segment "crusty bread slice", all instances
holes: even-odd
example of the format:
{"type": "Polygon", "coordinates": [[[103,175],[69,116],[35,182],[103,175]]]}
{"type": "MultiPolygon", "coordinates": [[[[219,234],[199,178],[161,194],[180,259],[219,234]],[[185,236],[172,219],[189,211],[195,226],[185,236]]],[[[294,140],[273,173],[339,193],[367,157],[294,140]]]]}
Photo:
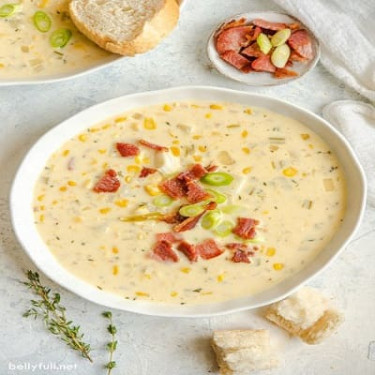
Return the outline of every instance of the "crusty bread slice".
{"type": "Polygon", "coordinates": [[[335,309],[331,307],[327,299],[316,290],[307,286],[293,295],[279,302],[273,304],[269,306],[265,314],[266,318],[292,334],[298,336],[304,341],[309,344],[318,344],[333,333],[342,322],[344,317],[335,309]]]}
{"type": "Polygon", "coordinates": [[[226,331],[215,331],[213,335],[212,344],[220,369],[221,375],[246,375],[256,371],[274,368],[278,364],[278,360],[274,356],[271,349],[270,342],[269,332],[265,330],[230,330],[226,331]]]}
{"type": "Polygon", "coordinates": [[[139,53],[143,53],[153,48],[165,37],[171,32],[178,22],[179,14],[179,6],[175,0],[72,0],[69,7],[72,20],[78,29],[86,36],[102,48],[114,53],[123,55],[132,56],[139,53]]]}

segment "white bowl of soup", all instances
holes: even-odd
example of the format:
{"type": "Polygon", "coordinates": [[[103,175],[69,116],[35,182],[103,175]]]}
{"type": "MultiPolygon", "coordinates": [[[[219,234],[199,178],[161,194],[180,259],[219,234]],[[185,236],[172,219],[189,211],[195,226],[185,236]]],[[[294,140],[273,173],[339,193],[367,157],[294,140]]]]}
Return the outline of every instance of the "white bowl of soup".
{"type": "MultiPolygon", "coordinates": [[[[70,18],[69,9],[69,0],[22,0],[15,2],[0,2],[0,27],[2,40],[0,46],[0,86],[34,84],[59,81],[79,76],[109,66],[117,61],[125,59],[125,57],[111,53],[99,47],[79,32],[70,18]]],[[[181,7],[186,1],[180,0],[181,7]]]]}
{"type": "Polygon", "coordinates": [[[190,317],[220,314],[263,306],[285,297],[322,270],[340,253],[358,228],[365,205],[366,188],[363,171],[347,141],[327,122],[314,114],[289,103],[271,97],[212,87],[182,87],[125,96],[86,109],[47,132],[28,152],[16,175],[11,192],[11,213],[15,232],[22,246],[38,268],[53,280],[69,290],[91,301],[113,308],[153,315],[190,317]]]}

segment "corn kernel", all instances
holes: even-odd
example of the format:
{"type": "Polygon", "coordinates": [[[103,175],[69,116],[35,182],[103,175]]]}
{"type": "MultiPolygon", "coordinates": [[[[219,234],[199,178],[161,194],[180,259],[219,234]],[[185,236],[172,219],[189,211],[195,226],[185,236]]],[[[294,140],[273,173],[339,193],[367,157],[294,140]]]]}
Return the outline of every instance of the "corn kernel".
{"type": "Polygon", "coordinates": [[[191,269],[192,268],[186,267],[184,267],[180,269],[180,271],[187,274],[190,273],[191,269]]]}
{"type": "Polygon", "coordinates": [[[150,158],[148,157],[144,157],[141,161],[142,164],[150,164],[151,162],[150,158]]]}
{"type": "Polygon", "coordinates": [[[242,150],[245,154],[250,154],[250,149],[247,147],[243,147],[242,150]]]}
{"type": "Polygon", "coordinates": [[[191,104],[191,107],[194,108],[200,108],[202,107],[196,104],[191,104]]]}
{"type": "Polygon", "coordinates": [[[117,254],[119,253],[119,251],[118,247],[114,246],[112,248],[112,253],[117,254]]]}
{"type": "Polygon", "coordinates": [[[119,269],[118,265],[114,265],[112,269],[112,271],[113,275],[117,275],[119,273],[119,269]]]}
{"type": "Polygon", "coordinates": [[[45,195],[46,194],[41,194],[43,195],[39,195],[37,198],[38,201],[42,201],[44,199],[45,195]]]}
{"type": "Polygon", "coordinates": [[[111,126],[111,124],[106,124],[102,126],[102,130],[106,130],[110,128],[111,126]]]}
{"type": "Polygon", "coordinates": [[[225,275],[223,274],[221,274],[217,276],[217,281],[219,282],[223,282],[225,278],[225,275]]]}
{"type": "Polygon", "coordinates": [[[125,183],[130,183],[132,180],[133,179],[132,176],[128,176],[130,175],[126,176],[125,177],[124,179],[125,183]]]}
{"type": "Polygon", "coordinates": [[[119,207],[127,207],[128,203],[128,200],[126,199],[120,199],[122,200],[117,200],[114,202],[116,206],[117,205],[119,207]]]}
{"type": "Polygon", "coordinates": [[[243,174],[245,174],[245,175],[250,173],[252,171],[252,167],[247,167],[242,170],[243,174]]]}
{"type": "Polygon", "coordinates": [[[87,135],[85,134],[80,134],[78,137],[78,138],[81,142],[85,142],[87,139],[87,135]]]}
{"type": "Polygon", "coordinates": [[[251,114],[253,113],[251,108],[248,108],[244,110],[244,113],[249,115],[253,115],[251,114]]]}
{"type": "Polygon", "coordinates": [[[139,291],[138,290],[135,294],[140,297],[149,297],[149,294],[145,292],[139,291]]]}
{"type": "Polygon", "coordinates": [[[180,143],[180,141],[178,140],[173,140],[173,142],[172,143],[176,145],[179,145],[180,143]]]}
{"type": "Polygon", "coordinates": [[[4,68],[6,66],[2,63],[0,63],[0,68],[4,68]]]}
{"type": "Polygon", "coordinates": [[[78,184],[74,181],[71,180],[66,183],[70,186],[75,186],[78,184]]]}
{"type": "Polygon", "coordinates": [[[223,108],[223,106],[215,104],[211,104],[209,107],[211,108],[209,109],[216,110],[222,110],[223,108]]]}
{"type": "Polygon", "coordinates": [[[314,149],[314,145],[313,144],[309,144],[308,146],[310,149],[314,149]]]}
{"type": "Polygon", "coordinates": [[[172,106],[171,106],[167,104],[166,103],[163,107],[163,110],[166,112],[170,112],[172,110],[172,106]]]}
{"type": "Polygon", "coordinates": [[[245,138],[248,136],[248,131],[247,130],[243,130],[241,134],[242,137],[245,138]]]}
{"type": "Polygon", "coordinates": [[[137,173],[139,172],[141,168],[137,165],[128,165],[130,166],[126,166],[128,167],[126,168],[129,173],[137,173]]]}
{"type": "Polygon", "coordinates": [[[144,278],[150,280],[152,277],[150,274],[146,273],[142,276],[144,276],[144,278]]]}
{"type": "Polygon", "coordinates": [[[202,292],[199,294],[204,295],[211,295],[214,293],[212,291],[208,291],[206,292],[202,292]]]}
{"type": "Polygon", "coordinates": [[[45,216],[42,214],[39,216],[39,219],[40,223],[44,223],[45,216]]]}
{"type": "Polygon", "coordinates": [[[90,128],[89,131],[91,133],[95,133],[100,131],[100,129],[98,128],[90,128]]]}
{"type": "Polygon", "coordinates": [[[263,211],[262,212],[263,215],[268,215],[269,213],[269,211],[267,210],[265,210],[263,211]]]}
{"type": "Polygon", "coordinates": [[[118,117],[116,118],[115,118],[114,122],[116,123],[123,122],[127,120],[127,117],[118,117]]]}
{"type": "Polygon", "coordinates": [[[278,271],[283,269],[284,268],[284,264],[280,263],[274,263],[273,266],[274,269],[278,271]]]}
{"type": "Polygon", "coordinates": [[[195,162],[201,162],[202,160],[202,156],[198,155],[193,155],[193,160],[194,158],[195,162]]]}
{"type": "Polygon", "coordinates": [[[106,214],[110,212],[111,210],[112,209],[108,207],[104,207],[104,208],[99,209],[99,212],[102,214],[106,214]]]}
{"type": "Polygon", "coordinates": [[[170,294],[171,297],[175,297],[179,295],[178,294],[176,291],[172,291],[170,294]]]}
{"type": "Polygon", "coordinates": [[[306,140],[310,138],[310,135],[308,134],[300,134],[300,135],[303,140],[306,140]]]}
{"type": "Polygon", "coordinates": [[[157,126],[153,118],[145,118],[144,120],[144,124],[143,124],[145,129],[148,130],[155,130],[157,126]]]}
{"type": "Polygon", "coordinates": [[[81,217],[77,217],[79,216],[73,218],[74,223],[75,222],[78,223],[82,222],[82,221],[81,217]]]}
{"type": "Polygon", "coordinates": [[[62,154],[65,158],[70,152],[70,150],[64,150],[62,154]]]}
{"type": "Polygon", "coordinates": [[[212,118],[212,113],[206,113],[205,116],[205,118],[209,119],[212,118]]]}
{"type": "Polygon", "coordinates": [[[65,186],[63,186],[59,188],[60,191],[65,192],[67,189],[67,187],[65,186]]]}
{"type": "Polygon", "coordinates": [[[108,151],[105,149],[98,149],[98,151],[100,154],[104,154],[108,151]]]}
{"type": "Polygon", "coordinates": [[[271,257],[273,257],[275,255],[276,251],[276,249],[272,247],[268,247],[270,248],[267,248],[266,252],[266,256],[271,257]]]}
{"type": "Polygon", "coordinates": [[[207,146],[204,146],[200,145],[199,147],[198,145],[198,150],[203,153],[207,151],[207,146]]]}
{"type": "Polygon", "coordinates": [[[42,211],[46,210],[45,209],[45,205],[42,205],[38,208],[42,211]]]}
{"type": "Polygon", "coordinates": [[[203,135],[193,135],[192,139],[193,138],[194,140],[198,140],[203,137],[201,136],[203,135]]]}
{"type": "Polygon", "coordinates": [[[43,8],[48,4],[49,0],[40,0],[38,7],[41,8],[43,8]]]}
{"type": "Polygon", "coordinates": [[[287,167],[289,168],[284,169],[282,173],[284,174],[284,176],[288,177],[292,177],[296,175],[298,171],[296,171],[298,170],[292,167],[287,167]]]}
{"type": "Polygon", "coordinates": [[[144,188],[149,195],[152,196],[156,196],[161,194],[161,192],[159,188],[155,185],[146,185],[144,188]]]}
{"type": "Polygon", "coordinates": [[[171,148],[170,146],[171,153],[175,156],[177,157],[180,156],[180,148],[178,147],[172,146],[171,148]]]}

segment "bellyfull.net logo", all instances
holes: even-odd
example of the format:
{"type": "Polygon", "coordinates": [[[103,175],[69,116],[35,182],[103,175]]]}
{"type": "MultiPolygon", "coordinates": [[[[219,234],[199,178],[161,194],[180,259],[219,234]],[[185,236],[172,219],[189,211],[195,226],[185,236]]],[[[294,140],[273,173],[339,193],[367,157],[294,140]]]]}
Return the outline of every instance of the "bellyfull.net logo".
{"type": "Polygon", "coordinates": [[[53,362],[47,362],[49,363],[43,362],[34,363],[28,362],[18,363],[8,362],[8,371],[18,371],[33,372],[42,371],[42,370],[51,372],[56,371],[56,372],[61,371],[73,371],[77,369],[77,364],[60,364],[53,362]]]}

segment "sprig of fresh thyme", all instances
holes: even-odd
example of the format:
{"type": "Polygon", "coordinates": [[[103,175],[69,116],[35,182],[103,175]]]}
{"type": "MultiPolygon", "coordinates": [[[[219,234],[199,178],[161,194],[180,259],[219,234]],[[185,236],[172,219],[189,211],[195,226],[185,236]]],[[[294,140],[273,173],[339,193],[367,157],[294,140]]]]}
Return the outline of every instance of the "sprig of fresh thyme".
{"type": "Polygon", "coordinates": [[[24,317],[32,317],[36,318],[41,317],[44,321],[45,325],[50,332],[60,337],[71,348],[80,352],[82,356],[92,362],[93,362],[90,356],[90,345],[83,341],[83,335],[80,331],[80,326],[74,326],[72,322],[67,319],[65,315],[65,308],[60,303],[60,296],[57,292],[50,296],[50,289],[45,287],[41,284],[39,274],[30,270],[26,272],[28,281],[22,282],[37,295],[41,298],[38,300],[31,300],[32,307],[23,314],[24,317]]]}
{"type": "Polygon", "coordinates": [[[111,374],[112,369],[116,367],[116,363],[113,359],[113,354],[117,347],[117,340],[115,340],[115,334],[117,333],[117,329],[116,328],[113,324],[112,317],[112,313],[108,311],[102,313],[102,316],[109,320],[109,324],[107,327],[108,332],[111,334],[111,341],[107,343],[106,347],[109,352],[109,360],[107,364],[105,366],[108,370],[107,375],[111,374]]]}

